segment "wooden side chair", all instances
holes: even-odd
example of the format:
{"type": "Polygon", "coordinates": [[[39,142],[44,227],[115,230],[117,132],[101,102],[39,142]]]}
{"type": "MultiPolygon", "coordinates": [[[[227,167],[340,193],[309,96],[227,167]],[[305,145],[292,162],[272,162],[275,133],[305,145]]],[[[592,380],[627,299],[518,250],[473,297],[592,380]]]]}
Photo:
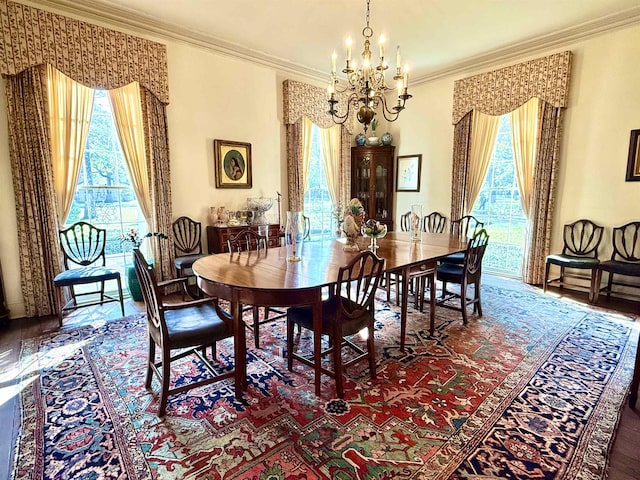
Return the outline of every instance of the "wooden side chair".
{"type": "Polygon", "coordinates": [[[106,257],[105,253],[106,239],[106,229],[102,229],[85,222],[78,222],[59,232],[60,246],[63,253],[64,271],[56,275],[54,279],[54,286],[60,289],[69,288],[70,298],[63,306],[59,313],[59,325],[62,326],[64,313],[81,307],[102,304],[115,301],[120,301],[122,314],[125,315],[124,304],[120,271],[106,267],[106,257]],[[111,296],[105,293],[105,281],[116,280],[118,292],[118,297],[111,296]],[[100,283],[100,289],[79,293],[75,291],[75,286],[100,283]],[[78,297],[91,296],[99,294],[99,300],[78,303],[78,297]]]}
{"type": "Polygon", "coordinates": [[[596,272],[599,264],[598,249],[602,239],[604,228],[587,219],[581,219],[572,223],[564,225],[563,234],[564,245],[561,253],[546,256],[545,273],[543,287],[545,293],[549,283],[558,282],[561,289],[565,284],[565,269],[590,270],[589,301],[593,301],[591,296],[596,289],[596,272]],[[554,279],[549,279],[550,265],[556,265],[560,267],[560,276],[554,279]]]}
{"type": "Polygon", "coordinates": [[[323,302],[322,334],[329,337],[329,348],[323,351],[314,351],[313,356],[309,357],[294,353],[294,325],[313,331],[312,307],[308,306],[289,308],[287,312],[287,345],[288,369],[292,371],[294,359],[310,367],[314,367],[314,357],[332,354],[333,370],[323,367],[321,372],[335,379],[338,398],[343,398],[343,387],[342,374],[345,369],[358,362],[368,359],[371,378],[376,378],[376,369],[374,339],[374,300],[385,262],[370,251],[362,251],[346,265],[339,269],[335,293],[323,302]],[[347,338],[356,334],[366,328],[368,333],[366,351],[347,338]],[[342,349],[346,346],[352,349],[356,356],[343,363],[342,349]]]}
{"type": "Polygon", "coordinates": [[[409,231],[410,227],[411,215],[411,211],[409,211],[401,215],[400,225],[401,229],[401,231],[409,231]]]}
{"type": "Polygon", "coordinates": [[[422,228],[424,232],[437,233],[444,233],[446,226],[447,218],[438,212],[435,211],[423,217],[422,228]]]}
{"type": "MultiPolygon", "coordinates": [[[[451,235],[455,235],[461,238],[472,238],[478,230],[484,228],[484,222],[471,215],[465,215],[459,219],[451,221],[450,230],[451,235]]],[[[441,263],[447,263],[462,264],[464,257],[464,253],[455,253],[442,258],[441,263]]]]}
{"type": "Polygon", "coordinates": [[[591,291],[592,302],[597,303],[601,291],[606,291],[608,297],[611,295],[613,284],[632,288],[640,288],[639,283],[621,282],[614,282],[614,275],[621,275],[624,277],[640,277],[640,222],[631,222],[613,229],[613,251],[610,260],[599,262],[596,269],[595,288],[591,291]],[[601,290],[601,278],[603,272],[608,272],[608,277],[607,286],[601,290]]]}
{"type": "MultiPolygon", "coordinates": [[[[250,229],[244,229],[228,239],[228,249],[231,254],[239,254],[254,250],[260,251],[268,249],[268,238],[250,229]]],[[[260,306],[244,306],[242,311],[252,310],[253,314],[253,320],[251,325],[248,325],[253,332],[254,336],[254,344],[256,348],[260,348],[259,337],[260,326],[266,323],[274,321],[285,316],[286,312],[269,307],[263,307],[263,320],[260,319],[260,306]]]]}
{"type": "Polygon", "coordinates": [[[234,376],[235,370],[218,372],[206,355],[207,346],[212,348],[212,359],[216,359],[216,342],[234,336],[230,318],[217,307],[217,300],[212,298],[203,298],[187,302],[167,304],[162,289],[167,286],[179,284],[186,288],[187,277],[183,277],[157,283],[153,269],[147,262],[141,252],[137,248],[134,252],[134,264],[141,287],[146,306],[149,343],[145,387],[150,390],[153,375],[157,376],[161,385],[160,400],[157,415],[163,417],[166,411],[168,397],[194,388],[214,383],[234,376]],[[173,362],[191,355],[197,357],[210,374],[207,378],[185,384],[183,378],[172,381],[171,374],[171,366],[173,362]],[[156,346],[160,349],[160,360],[156,361],[156,346]]]}
{"type": "MultiPolygon", "coordinates": [[[[452,263],[443,263],[438,266],[437,273],[437,279],[443,283],[441,298],[437,303],[437,305],[462,311],[463,324],[467,324],[467,307],[473,304],[473,312],[477,313],[479,317],[483,316],[480,291],[482,260],[488,244],[489,236],[485,229],[480,229],[470,239],[461,265],[452,263]],[[448,292],[447,287],[448,283],[460,284],[460,293],[448,292]],[[467,290],[471,284],[474,288],[474,298],[469,298],[467,290]],[[455,298],[460,299],[460,306],[454,305],[448,301],[455,298]]],[[[431,334],[433,334],[433,326],[431,326],[431,334]]]]}
{"type": "MultiPolygon", "coordinates": [[[[197,222],[186,216],[181,216],[172,223],[174,246],[174,253],[175,257],[174,262],[177,278],[194,276],[188,275],[187,271],[191,269],[194,262],[203,256],[201,236],[201,223],[197,222]]],[[[188,282],[186,291],[194,298],[199,297],[201,294],[196,285],[189,285],[188,282]]]]}

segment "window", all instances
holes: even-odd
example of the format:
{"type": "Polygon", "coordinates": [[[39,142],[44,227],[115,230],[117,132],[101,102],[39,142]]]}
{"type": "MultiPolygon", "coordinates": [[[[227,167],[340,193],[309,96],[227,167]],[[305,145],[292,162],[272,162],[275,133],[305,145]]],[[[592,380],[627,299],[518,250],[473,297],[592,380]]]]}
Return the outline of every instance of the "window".
{"type": "Polygon", "coordinates": [[[314,124],[312,133],[311,156],[309,171],[309,176],[308,187],[305,193],[304,202],[304,215],[308,217],[310,222],[310,240],[319,240],[334,235],[335,227],[335,221],[332,215],[332,204],[327,185],[326,176],[322,154],[320,135],[320,128],[314,124]]]}
{"type": "Polygon", "coordinates": [[[78,221],[85,221],[107,230],[106,253],[107,266],[124,271],[124,265],[131,263],[131,245],[121,243],[120,234],[133,227],[143,234],[147,231],[147,226],[132,188],[119,141],[107,93],[103,90],[95,90],[93,111],[82,165],[66,227],[78,221]]]}
{"type": "Polygon", "coordinates": [[[515,171],[510,122],[508,115],[503,115],[500,120],[499,128],[492,158],[481,190],[471,213],[477,218],[485,223],[485,227],[490,237],[489,243],[483,261],[483,271],[519,277],[522,271],[522,259],[527,220],[521,206],[515,171]]]}

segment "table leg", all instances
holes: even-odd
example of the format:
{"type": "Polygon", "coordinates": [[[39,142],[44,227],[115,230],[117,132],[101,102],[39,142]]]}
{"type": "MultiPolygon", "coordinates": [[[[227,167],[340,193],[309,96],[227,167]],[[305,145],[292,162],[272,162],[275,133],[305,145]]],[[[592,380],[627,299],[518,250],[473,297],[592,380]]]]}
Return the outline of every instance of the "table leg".
{"type": "Polygon", "coordinates": [[[322,348],[321,344],[322,338],[322,299],[321,292],[319,292],[316,297],[313,305],[312,306],[313,326],[314,334],[314,362],[315,392],[316,396],[320,396],[321,373],[321,356],[322,348]]]}
{"type": "MultiPolygon", "coordinates": [[[[400,343],[400,348],[401,352],[405,352],[405,340],[407,316],[408,304],[409,280],[410,268],[404,268],[401,273],[401,275],[397,276],[396,282],[401,282],[401,323],[400,327],[401,329],[400,334],[401,338],[400,343]]],[[[396,284],[396,288],[398,292],[398,287],[396,284]]]]}
{"type": "Polygon", "coordinates": [[[435,319],[436,297],[436,284],[435,286],[436,278],[436,272],[434,269],[428,276],[429,281],[430,285],[429,287],[430,293],[430,335],[433,336],[435,327],[435,319]]]}
{"type": "Polygon", "coordinates": [[[242,311],[241,304],[236,300],[231,303],[231,313],[233,321],[234,335],[235,372],[235,396],[239,401],[242,397],[242,393],[247,389],[246,360],[246,338],[245,325],[242,316],[242,311]]]}

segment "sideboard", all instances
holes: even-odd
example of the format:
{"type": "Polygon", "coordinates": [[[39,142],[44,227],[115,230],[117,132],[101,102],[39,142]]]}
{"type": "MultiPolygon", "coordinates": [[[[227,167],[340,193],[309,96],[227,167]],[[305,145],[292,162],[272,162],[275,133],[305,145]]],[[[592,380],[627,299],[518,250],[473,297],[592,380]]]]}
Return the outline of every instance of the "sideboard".
{"type": "MultiPolygon", "coordinates": [[[[257,225],[225,226],[206,226],[207,243],[208,253],[211,254],[228,252],[228,246],[227,242],[229,238],[235,235],[241,231],[248,228],[255,231],[259,230],[257,225]]],[[[268,243],[269,248],[281,245],[280,244],[279,231],[279,224],[269,224],[268,243]]]]}

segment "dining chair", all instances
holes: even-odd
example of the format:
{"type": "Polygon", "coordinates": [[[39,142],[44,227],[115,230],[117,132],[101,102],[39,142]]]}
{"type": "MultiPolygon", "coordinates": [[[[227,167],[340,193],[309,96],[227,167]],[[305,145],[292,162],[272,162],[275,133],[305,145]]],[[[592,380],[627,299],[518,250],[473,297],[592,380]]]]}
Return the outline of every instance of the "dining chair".
{"type": "MultiPolygon", "coordinates": [[[[484,228],[484,222],[471,215],[466,215],[456,220],[452,220],[450,226],[450,233],[461,238],[472,238],[478,230],[484,228]]],[[[461,264],[464,260],[464,253],[456,253],[447,256],[441,259],[440,263],[448,263],[461,264]]]]}
{"type": "Polygon", "coordinates": [[[167,303],[163,288],[176,285],[186,288],[187,277],[182,277],[157,283],[153,268],[148,263],[139,249],[134,252],[134,264],[141,287],[146,308],[149,345],[145,384],[145,389],[150,390],[153,374],[157,377],[161,384],[160,398],[157,414],[159,418],[165,415],[169,396],[226,379],[234,375],[234,370],[217,370],[212,363],[216,358],[216,342],[233,337],[231,321],[217,306],[217,300],[209,297],[178,303],[167,303]],[[187,383],[184,376],[176,378],[172,383],[171,367],[173,363],[188,356],[197,358],[210,375],[205,378],[187,383]],[[207,358],[206,348],[211,347],[212,359],[207,358]],[[156,361],[156,347],[160,349],[160,360],[156,361]]]}
{"type": "Polygon", "coordinates": [[[467,324],[467,307],[473,304],[473,312],[477,313],[479,317],[483,316],[481,301],[481,274],[482,260],[488,244],[489,236],[485,229],[479,229],[468,242],[462,264],[442,263],[437,267],[437,279],[442,282],[442,293],[437,305],[462,311],[463,324],[467,324]],[[448,291],[446,286],[450,283],[461,285],[459,293],[448,291]],[[471,284],[474,288],[474,297],[469,299],[467,290],[471,284]],[[448,302],[452,299],[460,299],[460,306],[448,302]]]}
{"type": "Polygon", "coordinates": [[[437,233],[444,233],[447,221],[447,217],[435,211],[423,217],[422,228],[424,232],[437,233]]]}
{"type": "Polygon", "coordinates": [[[323,314],[321,335],[328,336],[328,349],[315,351],[311,357],[294,352],[294,327],[297,325],[307,330],[313,331],[313,323],[312,306],[290,307],[287,312],[287,348],[288,370],[293,371],[293,359],[314,368],[314,359],[331,354],[332,358],[333,370],[323,366],[321,372],[335,379],[337,397],[344,398],[342,374],[349,367],[364,360],[368,360],[371,379],[376,377],[376,368],[374,338],[375,294],[383,271],[384,261],[370,251],[362,251],[347,264],[339,269],[335,291],[323,302],[322,309],[323,314]],[[351,337],[364,329],[367,329],[366,349],[362,348],[347,337],[351,337]],[[345,362],[342,358],[343,347],[348,347],[356,354],[345,362]]]}
{"type": "Polygon", "coordinates": [[[59,313],[59,326],[62,326],[64,313],[79,308],[111,302],[120,301],[122,315],[125,315],[123,295],[120,271],[106,267],[106,257],[105,253],[106,239],[106,229],[102,229],[85,222],[78,222],[65,229],[60,230],[59,235],[60,245],[63,255],[64,270],[54,277],[54,286],[62,290],[69,288],[70,299],[64,303],[59,313]],[[116,280],[118,292],[117,298],[105,293],[105,281],[116,280]],[[76,292],[75,286],[99,283],[101,287],[97,290],[76,292]],[[78,304],[78,297],[94,296],[99,293],[99,300],[92,300],[78,304]]]}
{"type": "MultiPolygon", "coordinates": [[[[250,229],[244,229],[228,239],[228,249],[231,254],[239,254],[254,250],[260,251],[268,249],[268,238],[250,229]]],[[[243,306],[242,312],[251,310],[253,314],[252,324],[247,326],[253,331],[255,348],[260,348],[259,336],[260,326],[266,323],[272,322],[285,316],[287,312],[269,307],[263,307],[263,319],[260,318],[260,306],[254,305],[250,306],[243,306]]]]}
{"type": "Polygon", "coordinates": [[[598,256],[598,249],[602,239],[604,228],[587,219],[581,219],[572,223],[564,225],[563,232],[564,245],[561,253],[548,255],[545,262],[545,273],[542,291],[546,292],[548,284],[555,282],[559,283],[560,288],[572,284],[565,282],[565,278],[570,276],[565,274],[565,269],[590,270],[589,302],[593,302],[593,294],[596,289],[596,276],[597,268],[600,262],[598,256]],[[550,265],[556,265],[560,267],[560,276],[554,279],[549,279],[550,265]]]}
{"type": "Polygon", "coordinates": [[[591,291],[592,302],[596,305],[601,291],[606,291],[607,297],[610,297],[613,285],[617,285],[630,288],[640,288],[639,283],[631,283],[627,281],[619,282],[614,282],[614,275],[621,275],[624,277],[640,277],[640,222],[636,221],[614,228],[612,241],[613,245],[613,249],[611,259],[599,262],[596,269],[596,276],[592,293],[591,291]],[[601,287],[601,278],[603,272],[608,272],[608,278],[607,285],[603,290],[601,287]]]}
{"type": "MultiPolygon", "coordinates": [[[[193,278],[193,275],[188,275],[187,271],[192,269],[193,263],[204,255],[202,250],[201,231],[201,223],[197,222],[186,216],[181,216],[172,223],[174,246],[174,264],[177,277],[189,277],[193,278]]],[[[196,285],[190,285],[188,282],[186,291],[191,297],[195,298],[199,297],[201,293],[196,285]]]]}

